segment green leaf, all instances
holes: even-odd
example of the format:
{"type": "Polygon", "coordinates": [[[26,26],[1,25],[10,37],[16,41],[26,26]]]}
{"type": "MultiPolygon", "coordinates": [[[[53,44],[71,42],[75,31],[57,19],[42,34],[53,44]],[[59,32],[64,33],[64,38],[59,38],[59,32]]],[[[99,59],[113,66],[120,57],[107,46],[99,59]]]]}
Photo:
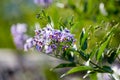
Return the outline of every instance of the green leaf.
{"type": "Polygon", "coordinates": [[[120,53],[120,43],[119,45],[116,52],[116,58],[120,53]]]}
{"type": "Polygon", "coordinates": [[[87,8],[88,4],[88,1],[86,0],[84,0],[84,13],[86,13],[88,9],[87,10],[88,6],[87,8]]]}
{"type": "Polygon", "coordinates": [[[102,54],[109,43],[112,35],[110,35],[104,43],[102,43],[98,51],[97,58],[98,62],[99,61],[101,56],[102,56],[102,54]]]}
{"type": "Polygon", "coordinates": [[[61,56],[61,58],[71,62],[74,62],[75,58],[74,59],[74,54],[73,56],[70,49],[67,49],[66,51],[65,49],[61,56]]]}
{"type": "Polygon", "coordinates": [[[70,70],[66,73],[61,76],[62,77],[63,77],[70,74],[77,72],[83,71],[92,70],[93,68],[89,66],[78,66],[80,67],[75,67],[70,70]]]}
{"type": "Polygon", "coordinates": [[[90,54],[90,57],[88,58],[92,59],[97,52],[98,50],[98,46],[95,46],[95,49],[94,47],[90,54]]]}
{"type": "Polygon", "coordinates": [[[60,64],[51,70],[58,68],[62,68],[69,67],[75,67],[77,65],[74,63],[62,63],[60,64]]]}
{"type": "Polygon", "coordinates": [[[112,73],[113,73],[113,70],[108,66],[103,66],[102,68],[105,72],[112,73]]]}
{"type": "Polygon", "coordinates": [[[86,50],[87,48],[87,40],[88,34],[89,33],[85,32],[84,27],[83,29],[80,36],[80,45],[82,50],[86,50]]]}
{"type": "Polygon", "coordinates": [[[78,22],[74,23],[74,24],[70,29],[71,32],[74,32],[80,23],[78,22]]]}
{"type": "Polygon", "coordinates": [[[60,30],[62,30],[66,27],[65,26],[62,20],[64,19],[60,18],[59,22],[58,20],[60,30]]]}
{"type": "Polygon", "coordinates": [[[104,39],[101,43],[101,44],[107,40],[109,36],[114,34],[115,31],[119,24],[116,24],[116,25],[112,27],[110,31],[105,35],[104,39]]]}
{"type": "Polygon", "coordinates": [[[74,55],[73,57],[69,51],[69,54],[67,54],[67,58],[70,62],[74,62],[74,58],[75,60],[74,55]]]}
{"type": "Polygon", "coordinates": [[[82,58],[83,60],[87,61],[89,59],[89,55],[84,53],[84,52],[80,50],[79,52],[78,50],[78,52],[82,58]]]}
{"type": "Polygon", "coordinates": [[[85,29],[83,28],[81,33],[80,38],[79,44],[81,49],[84,50],[86,50],[88,45],[87,39],[88,41],[89,32],[92,28],[92,26],[88,26],[90,27],[85,31],[85,29]]]}
{"type": "Polygon", "coordinates": [[[84,52],[80,50],[76,50],[73,48],[71,48],[70,51],[80,53],[77,55],[80,55],[83,60],[88,61],[90,55],[89,54],[85,54],[84,52]]]}
{"type": "Polygon", "coordinates": [[[89,75],[90,76],[90,80],[98,80],[97,77],[97,73],[95,72],[89,75]]]}
{"type": "Polygon", "coordinates": [[[46,14],[44,10],[42,10],[42,13],[45,18],[46,16],[46,14]]]}
{"type": "Polygon", "coordinates": [[[100,68],[94,68],[95,73],[96,72],[103,73],[113,73],[113,70],[108,66],[103,66],[100,68]]]}
{"type": "Polygon", "coordinates": [[[75,10],[76,8],[76,4],[75,6],[74,1],[70,0],[68,0],[68,4],[71,9],[75,10]]]}
{"type": "Polygon", "coordinates": [[[93,8],[94,5],[93,0],[88,0],[88,3],[87,10],[88,8],[87,13],[90,14],[92,12],[94,7],[93,8]]]}
{"type": "Polygon", "coordinates": [[[107,61],[111,64],[115,61],[116,57],[116,50],[109,50],[109,55],[108,53],[107,61]]]}
{"type": "Polygon", "coordinates": [[[115,30],[118,26],[120,24],[116,24],[116,25],[112,27],[112,29],[108,32],[104,38],[105,39],[101,42],[100,46],[101,45],[98,51],[97,58],[97,60],[100,60],[100,58],[102,55],[102,54],[109,43],[111,38],[113,35],[115,30]]]}
{"type": "Polygon", "coordinates": [[[59,28],[60,31],[63,31],[64,28],[60,25],[59,28]]]}
{"type": "Polygon", "coordinates": [[[51,20],[50,16],[47,16],[49,24],[50,22],[51,24],[51,20]]]}
{"type": "Polygon", "coordinates": [[[73,20],[73,16],[68,17],[68,21],[67,19],[69,26],[70,24],[70,28],[74,25],[73,20]]]}

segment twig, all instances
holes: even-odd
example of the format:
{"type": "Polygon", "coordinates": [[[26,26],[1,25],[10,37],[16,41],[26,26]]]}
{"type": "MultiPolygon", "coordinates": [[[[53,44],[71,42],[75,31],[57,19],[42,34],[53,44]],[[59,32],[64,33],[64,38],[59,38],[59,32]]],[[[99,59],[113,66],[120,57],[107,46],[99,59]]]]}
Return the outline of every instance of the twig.
{"type": "Polygon", "coordinates": [[[118,55],[117,59],[118,57],[118,59],[120,63],[120,59],[118,55]]]}
{"type": "Polygon", "coordinates": [[[94,63],[95,62],[90,61],[90,63],[101,69],[103,69],[101,67],[94,63]]]}

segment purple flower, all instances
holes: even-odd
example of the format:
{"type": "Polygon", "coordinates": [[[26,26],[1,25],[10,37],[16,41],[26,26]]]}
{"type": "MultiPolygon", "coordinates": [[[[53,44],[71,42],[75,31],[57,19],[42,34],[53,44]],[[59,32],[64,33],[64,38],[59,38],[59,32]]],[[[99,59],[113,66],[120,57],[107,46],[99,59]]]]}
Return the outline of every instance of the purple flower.
{"type": "Polygon", "coordinates": [[[62,31],[61,42],[69,41],[67,42],[73,42],[74,38],[74,37],[70,32],[68,29],[65,29],[62,31]]]}
{"type": "Polygon", "coordinates": [[[35,5],[36,4],[40,4],[42,6],[46,7],[50,5],[53,1],[51,0],[34,0],[35,5]]]}
{"type": "Polygon", "coordinates": [[[59,49],[64,50],[68,49],[70,46],[73,46],[75,40],[73,35],[72,35],[68,29],[65,29],[62,31],[55,29],[53,29],[53,27],[49,25],[46,25],[48,26],[41,29],[40,28],[36,28],[35,32],[35,36],[33,38],[29,43],[31,43],[32,40],[32,44],[33,45],[29,47],[27,47],[27,49],[32,47],[33,46],[35,46],[35,48],[39,51],[47,53],[51,53],[55,51],[58,51],[59,49]]]}
{"type": "Polygon", "coordinates": [[[47,53],[51,53],[53,50],[54,49],[50,46],[45,46],[45,52],[47,53]]]}
{"type": "Polygon", "coordinates": [[[24,34],[27,30],[27,25],[26,24],[22,24],[18,23],[19,24],[14,25],[16,24],[12,25],[11,30],[12,35],[14,35],[14,36],[18,34],[24,34]]]}
{"type": "Polygon", "coordinates": [[[12,25],[11,29],[11,33],[13,37],[14,42],[17,48],[19,49],[23,49],[24,48],[24,44],[26,40],[28,37],[29,36],[25,34],[27,30],[27,28],[26,24],[22,24],[18,23],[19,24],[14,25],[16,24],[12,25]]]}
{"type": "Polygon", "coordinates": [[[36,46],[37,51],[41,51],[42,49],[42,47],[37,45],[36,46]]]}
{"type": "Polygon", "coordinates": [[[66,45],[61,48],[64,50],[65,50],[70,47],[66,45]]]}
{"type": "Polygon", "coordinates": [[[67,33],[70,33],[70,29],[69,31],[66,27],[63,31],[67,33]]]}
{"type": "Polygon", "coordinates": [[[56,49],[58,47],[54,44],[53,44],[50,46],[54,49],[56,49]]]}
{"type": "Polygon", "coordinates": [[[29,51],[27,50],[31,48],[35,45],[34,42],[33,38],[30,38],[26,40],[26,44],[24,46],[24,51],[29,51]]]}

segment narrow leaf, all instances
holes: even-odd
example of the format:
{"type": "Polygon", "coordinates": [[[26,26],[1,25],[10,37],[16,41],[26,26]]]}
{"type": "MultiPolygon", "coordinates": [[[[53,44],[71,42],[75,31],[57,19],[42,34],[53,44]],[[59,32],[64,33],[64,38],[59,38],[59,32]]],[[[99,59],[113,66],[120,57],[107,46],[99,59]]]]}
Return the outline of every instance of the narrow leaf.
{"type": "Polygon", "coordinates": [[[104,43],[102,43],[98,51],[97,58],[98,62],[99,60],[102,55],[102,54],[109,43],[109,42],[111,38],[111,34],[104,43]]]}
{"type": "Polygon", "coordinates": [[[79,44],[80,42],[80,47],[82,50],[86,50],[88,45],[88,41],[87,43],[88,38],[88,34],[92,26],[91,26],[85,31],[84,27],[82,30],[80,37],[80,40],[79,44]]]}
{"type": "Polygon", "coordinates": [[[50,22],[51,24],[51,20],[50,16],[47,16],[49,24],[50,22]]]}
{"type": "Polygon", "coordinates": [[[68,18],[68,22],[70,26],[70,29],[72,27],[74,23],[73,22],[73,16],[71,16],[68,18]]]}
{"type": "Polygon", "coordinates": [[[90,76],[90,80],[98,80],[97,77],[97,73],[96,72],[89,75],[90,76]]]}
{"type": "Polygon", "coordinates": [[[83,29],[80,36],[80,45],[82,50],[88,49],[87,48],[87,39],[86,34],[88,33],[85,33],[84,27],[83,29]]]}
{"type": "Polygon", "coordinates": [[[80,67],[75,67],[70,70],[66,73],[61,76],[62,77],[63,77],[70,74],[77,72],[83,71],[92,70],[92,67],[88,66],[78,66],[80,67]]]}
{"type": "Polygon", "coordinates": [[[116,52],[116,58],[120,53],[120,43],[119,45],[116,52]]]}
{"type": "Polygon", "coordinates": [[[113,70],[108,66],[103,66],[102,68],[105,72],[112,73],[113,73],[113,70]]]}
{"type": "Polygon", "coordinates": [[[105,35],[104,39],[101,43],[101,44],[105,41],[106,41],[109,36],[113,34],[114,34],[115,29],[117,28],[119,24],[116,24],[116,25],[112,27],[110,31],[105,35]]]}
{"type": "Polygon", "coordinates": [[[44,10],[42,10],[43,16],[46,17],[46,14],[44,10]]]}
{"type": "Polygon", "coordinates": [[[90,56],[89,58],[92,59],[97,52],[98,50],[98,46],[94,46],[96,47],[91,51],[90,56]]]}
{"type": "Polygon", "coordinates": [[[51,70],[58,68],[62,68],[69,67],[75,67],[77,65],[74,63],[62,63],[60,64],[51,70]]]}
{"type": "Polygon", "coordinates": [[[83,60],[87,61],[89,59],[89,55],[84,53],[84,52],[80,50],[81,51],[76,51],[79,53],[83,60]]]}
{"type": "Polygon", "coordinates": [[[71,32],[74,32],[76,28],[79,23],[74,23],[74,24],[70,29],[71,32]]]}
{"type": "Polygon", "coordinates": [[[110,50],[109,53],[107,60],[111,65],[115,60],[116,58],[116,50],[110,50]]]}

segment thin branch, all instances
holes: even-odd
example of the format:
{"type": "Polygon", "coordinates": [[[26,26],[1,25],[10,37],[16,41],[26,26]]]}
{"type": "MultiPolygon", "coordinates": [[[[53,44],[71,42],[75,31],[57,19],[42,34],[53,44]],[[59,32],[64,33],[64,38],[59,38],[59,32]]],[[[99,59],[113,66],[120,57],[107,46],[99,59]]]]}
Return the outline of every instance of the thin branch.
{"type": "Polygon", "coordinates": [[[118,57],[118,59],[120,63],[120,59],[118,55],[117,59],[118,57]]]}
{"type": "Polygon", "coordinates": [[[94,63],[95,62],[90,61],[90,63],[101,69],[101,67],[94,63]]]}

